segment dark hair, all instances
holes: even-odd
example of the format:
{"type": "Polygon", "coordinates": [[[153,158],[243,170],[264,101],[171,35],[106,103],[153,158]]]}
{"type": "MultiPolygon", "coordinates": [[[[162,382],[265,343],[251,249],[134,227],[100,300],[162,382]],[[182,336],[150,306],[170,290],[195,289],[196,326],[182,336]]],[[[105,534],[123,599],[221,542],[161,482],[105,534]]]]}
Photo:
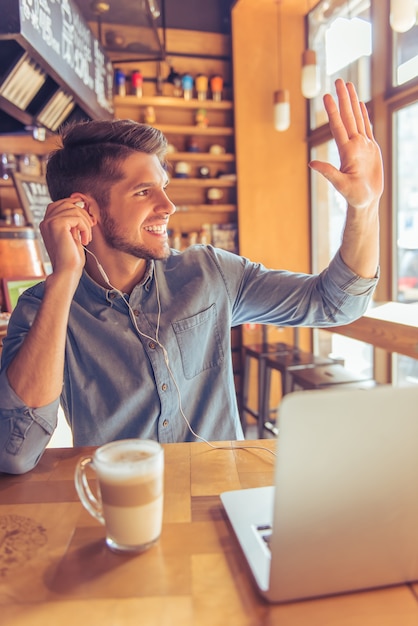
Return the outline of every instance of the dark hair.
{"type": "Polygon", "coordinates": [[[88,121],[64,126],[60,134],[62,146],[51,153],[48,159],[46,171],[46,179],[50,196],[53,201],[68,197],[75,192],[88,193],[93,196],[100,206],[107,207],[111,186],[122,177],[120,164],[134,152],[143,152],[157,156],[164,166],[167,144],[165,136],[156,128],[130,120],[101,121],[88,121]]]}

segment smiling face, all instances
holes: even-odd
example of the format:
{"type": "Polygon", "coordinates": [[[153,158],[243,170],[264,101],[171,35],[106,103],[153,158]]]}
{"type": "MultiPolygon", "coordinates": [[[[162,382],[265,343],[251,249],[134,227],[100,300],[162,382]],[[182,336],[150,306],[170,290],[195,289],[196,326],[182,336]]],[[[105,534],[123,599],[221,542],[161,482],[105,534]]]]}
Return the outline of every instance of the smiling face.
{"type": "Polygon", "coordinates": [[[108,205],[101,209],[98,224],[102,231],[104,240],[109,247],[142,259],[165,259],[170,253],[168,244],[167,227],[169,216],[174,213],[175,207],[166,194],[168,178],[157,156],[135,151],[120,166],[123,177],[111,187],[108,205]]]}

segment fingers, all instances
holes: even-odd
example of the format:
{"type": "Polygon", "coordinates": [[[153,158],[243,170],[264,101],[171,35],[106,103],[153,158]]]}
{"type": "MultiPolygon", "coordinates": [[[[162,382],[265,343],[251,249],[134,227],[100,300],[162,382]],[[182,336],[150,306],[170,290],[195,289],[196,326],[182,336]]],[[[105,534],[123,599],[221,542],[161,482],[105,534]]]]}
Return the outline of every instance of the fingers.
{"type": "Polygon", "coordinates": [[[345,83],[341,80],[336,81],[337,94],[339,101],[340,112],[343,123],[344,124],[349,138],[358,133],[365,135],[365,128],[363,115],[355,88],[352,83],[345,83]]]}
{"type": "Polygon", "coordinates": [[[372,139],[373,135],[367,110],[364,103],[360,103],[354,86],[351,82],[346,83],[341,79],[337,79],[335,83],[338,102],[338,108],[331,95],[327,94],[324,97],[324,103],[328,116],[331,130],[336,141],[341,145],[356,135],[360,134],[372,139]]]}
{"type": "Polygon", "coordinates": [[[92,235],[92,228],[94,221],[85,208],[85,204],[83,200],[77,196],[50,203],[47,207],[43,221],[40,225],[42,234],[48,229],[51,233],[55,232],[57,237],[66,232],[71,234],[72,238],[78,243],[85,245],[91,241],[92,235]]]}

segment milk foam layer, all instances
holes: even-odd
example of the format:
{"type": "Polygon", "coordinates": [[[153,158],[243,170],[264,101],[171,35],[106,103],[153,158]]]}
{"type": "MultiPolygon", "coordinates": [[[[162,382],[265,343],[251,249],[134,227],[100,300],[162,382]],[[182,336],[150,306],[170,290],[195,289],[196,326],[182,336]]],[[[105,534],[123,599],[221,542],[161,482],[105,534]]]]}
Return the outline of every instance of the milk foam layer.
{"type": "Polygon", "coordinates": [[[142,475],[144,480],[149,480],[151,474],[161,471],[163,463],[163,450],[157,442],[140,440],[122,440],[104,446],[99,449],[94,456],[94,460],[93,465],[100,479],[113,482],[125,482],[131,478],[139,480],[142,475]]]}

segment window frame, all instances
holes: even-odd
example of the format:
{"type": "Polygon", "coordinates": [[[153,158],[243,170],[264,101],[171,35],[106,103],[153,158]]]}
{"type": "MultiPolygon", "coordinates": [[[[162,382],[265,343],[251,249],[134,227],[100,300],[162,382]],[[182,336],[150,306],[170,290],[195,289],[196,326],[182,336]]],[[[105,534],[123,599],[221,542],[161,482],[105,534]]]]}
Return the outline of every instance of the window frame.
{"type": "MultiPolygon", "coordinates": [[[[374,129],[374,133],[381,148],[385,174],[385,189],[381,203],[381,266],[382,274],[376,292],[376,301],[393,300],[397,293],[397,247],[396,242],[397,222],[395,167],[395,112],[418,101],[418,76],[401,85],[393,85],[393,77],[395,36],[389,24],[390,0],[371,0],[371,17],[373,33],[373,43],[370,92],[372,98],[366,103],[374,129]],[[381,72],[382,64],[386,67],[386,72],[381,72]],[[391,43],[387,45],[388,38],[391,43]]],[[[374,370],[376,379],[380,382],[392,382],[396,377],[395,373],[396,355],[389,355],[380,349],[374,349],[374,370]]],[[[311,116],[308,101],[307,106],[307,148],[309,156],[313,148],[333,138],[328,124],[312,129],[310,125],[311,116]]],[[[313,212],[312,184],[310,180],[309,189],[309,203],[311,214],[311,262],[313,266],[318,243],[315,239],[315,216],[313,212]]],[[[306,34],[306,41],[309,41],[308,18],[305,22],[306,34]]]]}

